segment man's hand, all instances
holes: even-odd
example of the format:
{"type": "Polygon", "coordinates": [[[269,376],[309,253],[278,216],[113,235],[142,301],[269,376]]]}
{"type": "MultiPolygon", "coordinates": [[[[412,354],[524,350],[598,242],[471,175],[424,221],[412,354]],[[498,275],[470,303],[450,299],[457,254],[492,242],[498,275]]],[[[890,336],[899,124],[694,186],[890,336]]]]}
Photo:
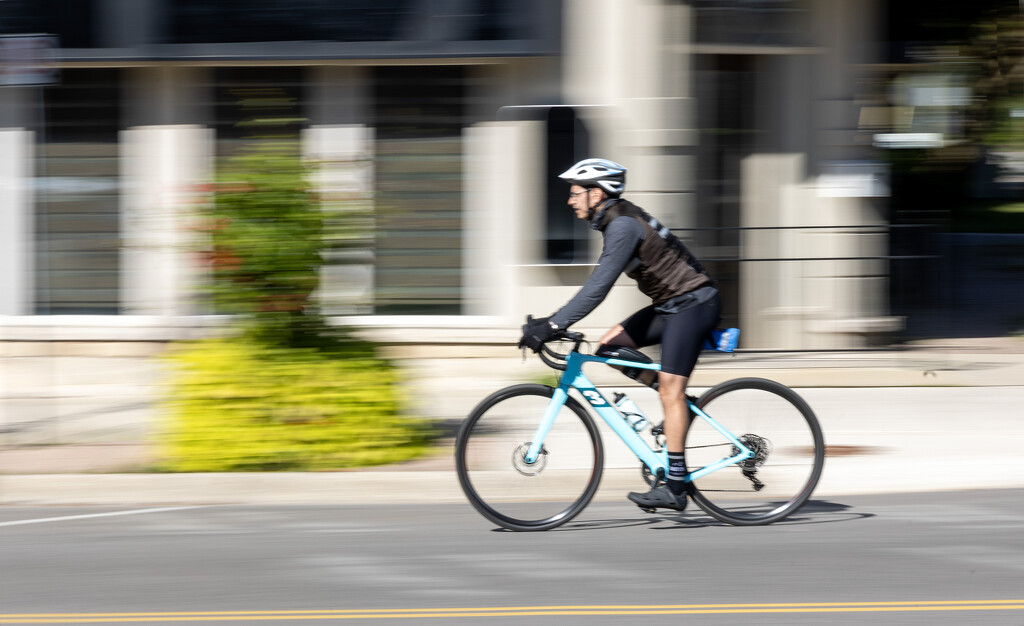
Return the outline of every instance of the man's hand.
{"type": "Polygon", "coordinates": [[[543,344],[556,336],[559,332],[550,325],[548,316],[543,318],[528,318],[527,323],[522,326],[522,337],[519,343],[519,348],[528,347],[534,352],[538,352],[543,344]]]}

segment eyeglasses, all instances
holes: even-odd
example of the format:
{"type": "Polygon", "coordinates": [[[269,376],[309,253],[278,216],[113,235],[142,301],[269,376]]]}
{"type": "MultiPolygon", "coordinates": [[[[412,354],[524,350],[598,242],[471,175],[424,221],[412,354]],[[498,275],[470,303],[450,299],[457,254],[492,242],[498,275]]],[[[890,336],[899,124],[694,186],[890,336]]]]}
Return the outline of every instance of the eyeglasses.
{"type": "Polygon", "coordinates": [[[569,197],[571,199],[573,199],[579,195],[587,193],[590,189],[583,189],[585,190],[574,192],[570,192],[569,197]]]}

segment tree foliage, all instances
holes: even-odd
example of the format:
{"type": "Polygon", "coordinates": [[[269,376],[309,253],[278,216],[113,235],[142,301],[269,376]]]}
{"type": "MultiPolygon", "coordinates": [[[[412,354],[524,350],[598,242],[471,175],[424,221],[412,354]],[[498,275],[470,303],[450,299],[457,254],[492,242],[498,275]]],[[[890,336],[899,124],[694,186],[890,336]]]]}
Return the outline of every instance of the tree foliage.
{"type": "Polygon", "coordinates": [[[261,335],[264,340],[283,345],[307,345],[326,330],[312,298],[318,286],[324,235],[324,218],[317,197],[308,182],[309,171],[300,159],[285,147],[262,143],[259,148],[228,161],[219,176],[209,218],[213,300],[217,311],[238,316],[249,332],[261,335]]]}

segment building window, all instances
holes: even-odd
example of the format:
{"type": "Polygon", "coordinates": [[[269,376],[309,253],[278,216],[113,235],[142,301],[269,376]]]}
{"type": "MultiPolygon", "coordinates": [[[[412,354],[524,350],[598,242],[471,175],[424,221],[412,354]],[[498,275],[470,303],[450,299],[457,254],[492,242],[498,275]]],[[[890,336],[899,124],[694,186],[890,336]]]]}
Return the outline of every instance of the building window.
{"type": "Polygon", "coordinates": [[[589,255],[589,241],[592,232],[588,223],[577,219],[567,205],[568,185],[556,177],[581,159],[590,157],[589,137],[584,124],[571,107],[550,107],[545,113],[546,130],[545,137],[545,166],[541,175],[545,185],[546,224],[544,232],[546,236],[545,256],[547,263],[558,264],[593,263],[589,255]]]}
{"type": "Polygon", "coordinates": [[[466,69],[461,66],[424,66],[388,67],[374,69],[375,102],[377,215],[376,224],[375,313],[396,315],[457,314],[461,311],[462,285],[462,131],[464,124],[466,69]]]}
{"type": "Polygon", "coordinates": [[[37,314],[116,314],[119,309],[119,209],[120,189],[118,136],[121,123],[122,71],[115,69],[64,69],[59,84],[43,89],[43,127],[37,138],[35,222],[36,243],[35,293],[37,314]]]}

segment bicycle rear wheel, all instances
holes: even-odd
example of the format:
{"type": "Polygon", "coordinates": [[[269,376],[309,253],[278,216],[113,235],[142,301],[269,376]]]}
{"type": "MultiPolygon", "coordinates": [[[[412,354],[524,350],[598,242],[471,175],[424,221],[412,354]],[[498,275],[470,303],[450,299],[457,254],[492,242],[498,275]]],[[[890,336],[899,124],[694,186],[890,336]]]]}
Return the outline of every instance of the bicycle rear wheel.
{"type": "Polygon", "coordinates": [[[550,386],[527,384],[503,389],[491,395],[479,404],[461,426],[456,442],[456,467],[461,487],[471,503],[484,517],[505,528],[520,531],[548,530],[569,521],[581,512],[596,493],[603,469],[603,449],[597,429],[591,417],[577,401],[569,397],[557,416],[551,431],[545,439],[540,457],[534,464],[526,464],[524,457],[554,391],[550,386]]]}
{"type": "MultiPolygon", "coordinates": [[[[712,387],[697,400],[697,406],[731,433],[757,455],[753,458],[712,472],[691,482],[691,496],[700,507],[719,521],[735,525],[758,525],[776,522],[798,510],[811,495],[820,477],[824,461],[824,441],[820,426],[812,410],[800,396],[786,386],[764,379],[746,378],[731,381],[712,387]]],[[[739,450],[701,417],[692,418],[686,438],[687,465],[693,471],[737,454],[739,450]]]]}

